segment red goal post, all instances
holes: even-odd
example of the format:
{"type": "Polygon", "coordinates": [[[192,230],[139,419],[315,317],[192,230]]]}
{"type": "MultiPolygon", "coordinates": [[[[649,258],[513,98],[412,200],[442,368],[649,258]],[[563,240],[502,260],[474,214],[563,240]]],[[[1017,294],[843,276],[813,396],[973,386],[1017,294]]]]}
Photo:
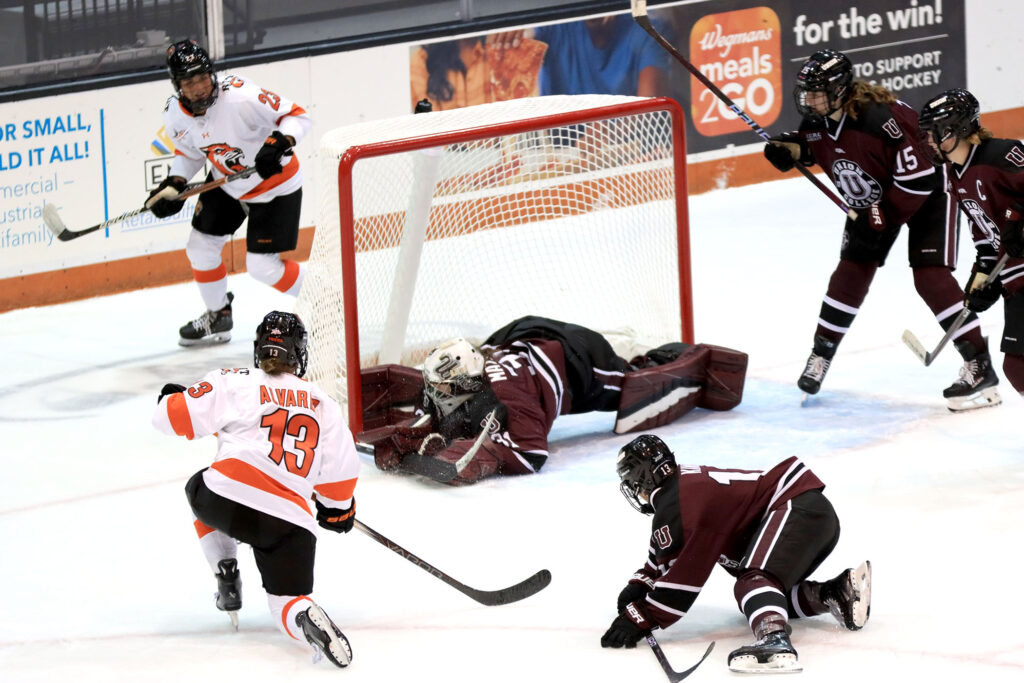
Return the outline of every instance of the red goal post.
{"type": "Polygon", "coordinates": [[[459,336],[478,342],[511,320],[524,315],[539,315],[584,325],[605,334],[623,357],[667,341],[693,341],[693,330],[683,112],[673,99],[589,95],[530,98],[363,123],[332,130],[320,142],[320,199],[316,234],[296,310],[310,331],[308,377],[341,402],[354,433],[362,429],[360,368],[390,362],[416,366],[439,341],[459,336]]]}

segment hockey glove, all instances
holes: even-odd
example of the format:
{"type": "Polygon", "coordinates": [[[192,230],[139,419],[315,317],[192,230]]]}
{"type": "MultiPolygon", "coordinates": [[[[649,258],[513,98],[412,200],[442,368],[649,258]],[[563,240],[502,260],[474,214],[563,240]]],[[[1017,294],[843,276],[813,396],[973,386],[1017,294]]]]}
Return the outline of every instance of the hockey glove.
{"type": "Polygon", "coordinates": [[[163,386],[156,402],[159,404],[164,397],[170,395],[177,393],[184,392],[188,388],[180,384],[168,383],[163,386]]]}
{"type": "Polygon", "coordinates": [[[647,618],[641,607],[636,602],[628,603],[601,638],[601,646],[616,648],[635,648],[637,643],[644,635],[652,630],[653,625],[647,618]]]}
{"type": "Polygon", "coordinates": [[[384,471],[397,470],[401,465],[402,459],[406,454],[419,451],[421,444],[431,435],[430,424],[418,427],[391,425],[367,431],[359,435],[361,440],[374,446],[374,461],[378,468],[384,471]]]}
{"type": "Polygon", "coordinates": [[[1001,232],[1002,244],[1006,253],[1015,258],[1024,258],[1024,205],[1014,202],[1005,212],[1005,222],[1002,227],[1001,232]]]}
{"type": "Polygon", "coordinates": [[[318,501],[315,501],[317,512],[316,518],[319,525],[324,528],[339,533],[347,533],[353,529],[355,518],[356,502],[353,496],[351,506],[345,510],[327,507],[323,505],[318,501]]]}
{"type": "Polygon", "coordinates": [[[811,166],[814,162],[809,150],[803,143],[801,136],[795,132],[789,132],[770,138],[764,149],[764,157],[776,168],[783,173],[792,169],[798,162],[806,166],[811,166]]]}
{"type": "Polygon", "coordinates": [[[154,216],[161,219],[175,215],[183,208],[185,201],[174,199],[186,188],[186,180],[178,176],[170,176],[160,183],[158,187],[150,193],[145,205],[154,216]]]}
{"type": "Polygon", "coordinates": [[[1003,288],[997,277],[996,282],[981,282],[983,278],[987,278],[987,274],[976,269],[972,273],[965,288],[964,306],[975,313],[980,313],[986,311],[1000,299],[1003,293],[1003,288]]]}
{"type": "Polygon", "coordinates": [[[630,603],[643,600],[646,596],[650,589],[649,585],[631,580],[620,593],[617,599],[616,608],[621,612],[630,603]]]}
{"type": "Polygon", "coordinates": [[[293,140],[278,131],[273,131],[266,139],[264,144],[257,153],[255,159],[255,166],[261,178],[266,179],[282,172],[283,168],[281,162],[283,156],[294,144],[293,140]]]}

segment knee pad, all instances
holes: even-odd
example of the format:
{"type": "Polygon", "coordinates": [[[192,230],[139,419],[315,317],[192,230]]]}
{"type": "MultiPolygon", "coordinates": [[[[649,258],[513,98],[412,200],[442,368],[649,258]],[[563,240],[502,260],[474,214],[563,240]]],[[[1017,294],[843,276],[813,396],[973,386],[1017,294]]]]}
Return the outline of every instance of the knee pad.
{"type": "Polygon", "coordinates": [[[222,263],[221,253],[224,246],[229,240],[229,236],[217,236],[204,234],[192,228],[186,246],[186,255],[193,269],[199,271],[208,271],[218,268],[222,263]]]}
{"type": "Polygon", "coordinates": [[[246,257],[246,267],[250,276],[262,283],[272,286],[279,282],[284,273],[285,267],[281,259],[279,254],[273,253],[264,254],[260,253],[247,252],[246,257]]]}

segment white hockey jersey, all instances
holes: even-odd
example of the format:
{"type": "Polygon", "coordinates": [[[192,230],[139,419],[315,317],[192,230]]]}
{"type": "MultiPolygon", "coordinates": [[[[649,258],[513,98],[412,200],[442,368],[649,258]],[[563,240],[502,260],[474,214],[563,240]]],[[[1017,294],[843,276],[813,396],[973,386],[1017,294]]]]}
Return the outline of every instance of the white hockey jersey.
{"type": "MultiPolygon", "coordinates": [[[[201,116],[194,116],[183,106],[176,95],[168,99],[163,115],[165,130],[175,145],[175,156],[169,174],[190,179],[209,161],[214,179],[236,173],[254,164],[256,154],[274,130],[292,136],[298,144],[312,126],[310,117],[302,107],[239,76],[223,74],[218,81],[219,94],[211,107],[201,116]]],[[[283,172],[264,180],[258,174],[223,185],[221,189],[233,197],[245,202],[262,203],[298,190],[303,183],[297,155],[285,155],[282,159],[283,172]]]]}
{"type": "Polygon", "coordinates": [[[349,509],[360,467],[352,435],[345,422],[338,404],[315,385],[289,373],[270,375],[256,368],[214,370],[185,391],[169,395],[159,403],[151,421],[162,432],[191,439],[216,433],[218,446],[214,463],[202,475],[208,488],[219,495],[316,532],[314,497],[327,507],[349,509]]]}

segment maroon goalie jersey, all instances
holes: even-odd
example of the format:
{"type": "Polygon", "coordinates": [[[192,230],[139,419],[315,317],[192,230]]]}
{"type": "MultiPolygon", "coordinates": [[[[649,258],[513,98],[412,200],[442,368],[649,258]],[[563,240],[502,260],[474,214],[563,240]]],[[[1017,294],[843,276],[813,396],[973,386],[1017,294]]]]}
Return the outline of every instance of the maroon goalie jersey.
{"type": "Polygon", "coordinates": [[[772,511],[786,506],[790,500],[805,492],[825,488],[820,479],[797,458],[791,457],[767,471],[728,469],[705,466],[679,465],[678,477],[672,478],[652,494],[651,502],[655,509],[647,563],[632,577],[631,582],[643,582],[650,588],[644,606],[649,618],[663,629],[683,617],[693,604],[715,565],[719,564],[734,574],[762,521],[772,511]]]}
{"type": "Polygon", "coordinates": [[[942,171],[933,164],[920,142],[916,111],[903,102],[873,103],[866,105],[856,118],[846,113],[837,121],[830,118],[818,126],[805,120],[799,131],[814,160],[830,178],[849,207],[859,211],[879,202],[891,224],[902,224],[917,211],[932,192],[943,191],[942,171]]]}
{"type": "MultiPolygon", "coordinates": [[[[1010,212],[1020,213],[1020,209],[1012,206],[1024,204],[1024,146],[1017,140],[989,139],[973,146],[963,165],[953,164],[950,179],[954,196],[970,219],[973,238],[977,253],[977,263],[985,270],[991,270],[1001,251],[1001,229],[1010,212]]],[[[1010,259],[1001,274],[1001,283],[1012,294],[1024,287],[1024,259],[1010,259]]]]}

